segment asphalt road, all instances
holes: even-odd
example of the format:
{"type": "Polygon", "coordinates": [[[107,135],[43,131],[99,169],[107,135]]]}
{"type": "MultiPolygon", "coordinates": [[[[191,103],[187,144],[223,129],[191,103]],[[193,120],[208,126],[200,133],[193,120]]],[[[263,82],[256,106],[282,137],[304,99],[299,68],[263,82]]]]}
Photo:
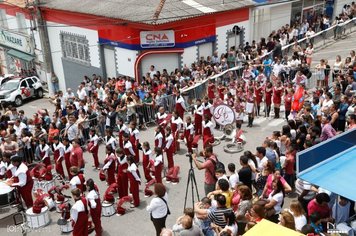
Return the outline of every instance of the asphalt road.
{"type": "MultiPolygon", "coordinates": [[[[144,185],[144,179],[143,183],[140,187],[140,195],[141,203],[139,207],[134,209],[122,216],[102,217],[102,223],[104,230],[104,235],[113,235],[128,236],[132,235],[151,236],[155,234],[154,228],[150,220],[149,214],[145,209],[152,198],[145,198],[143,193],[144,185]]],[[[189,166],[189,159],[185,156],[186,152],[185,146],[181,144],[181,150],[178,154],[174,156],[175,164],[180,166],[180,181],[178,185],[166,184],[168,190],[169,200],[168,202],[171,212],[167,220],[167,227],[171,227],[183,211],[189,166]]],[[[245,122],[242,129],[246,131],[247,143],[244,147],[244,150],[249,150],[254,153],[256,146],[259,146],[267,136],[270,136],[273,131],[280,130],[285,121],[283,119],[269,120],[263,117],[255,118],[254,127],[247,128],[245,122]]],[[[335,43],[314,54],[313,63],[317,63],[321,58],[325,58],[329,59],[329,63],[333,64],[336,55],[341,55],[343,60],[349,54],[350,50],[355,49],[355,32],[343,40],[335,43]]],[[[0,209],[0,235],[21,235],[19,227],[14,227],[12,217],[6,217],[14,210],[4,209],[0,209]]],[[[48,235],[48,233],[55,235],[60,235],[60,231],[59,227],[56,223],[60,216],[58,212],[50,212],[51,223],[47,227],[31,231],[28,235],[48,235]]],[[[33,113],[42,108],[46,108],[53,112],[53,107],[47,99],[29,101],[19,108],[24,110],[27,116],[32,116],[33,113]]],[[[86,168],[85,171],[86,178],[93,178],[99,186],[100,193],[104,193],[106,186],[105,182],[99,182],[98,172],[91,167],[93,162],[91,154],[85,153],[86,168]]],[[[223,151],[223,146],[227,144],[224,140],[220,145],[214,147],[214,151],[218,154],[219,160],[226,164],[231,162],[236,164],[239,169],[239,161],[240,153],[234,154],[228,154],[223,151]]],[[[194,169],[195,174],[198,185],[199,197],[202,198],[204,193],[203,182],[205,172],[194,169]]],[[[148,141],[153,145],[153,126],[147,130],[140,133],[140,141],[148,141]]],[[[99,158],[102,162],[105,156],[104,151],[104,145],[99,148],[99,158]]],[[[191,193],[190,186],[187,201],[187,207],[192,206],[191,193]]],[[[222,133],[216,130],[216,136],[220,136],[222,133]]],[[[290,199],[287,198],[285,206],[287,206],[290,199]]],[[[142,174],[142,167],[140,166],[140,171],[142,174]]],[[[200,142],[199,147],[203,146],[200,142]]]]}

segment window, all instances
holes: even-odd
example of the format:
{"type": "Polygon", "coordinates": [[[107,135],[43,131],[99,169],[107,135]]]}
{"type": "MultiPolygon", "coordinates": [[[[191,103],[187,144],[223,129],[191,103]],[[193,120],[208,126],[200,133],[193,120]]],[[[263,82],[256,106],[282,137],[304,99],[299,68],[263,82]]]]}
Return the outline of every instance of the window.
{"type": "Polygon", "coordinates": [[[18,32],[25,33],[27,33],[27,28],[24,14],[22,13],[16,13],[16,19],[18,28],[18,32]]]}
{"type": "Polygon", "coordinates": [[[6,11],[4,9],[0,9],[0,26],[3,28],[8,28],[8,24],[6,15],[6,11]]]}
{"type": "Polygon", "coordinates": [[[85,36],[66,32],[61,32],[60,36],[61,38],[62,53],[64,58],[87,65],[90,65],[89,46],[88,40],[87,40],[85,36]]]}
{"type": "Polygon", "coordinates": [[[20,87],[23,88],[21,87],[27,88],[27,84],[25,80],[23,82],[22,80],[20,87]]]}
{"type": "Polygon", "coordinates": [[[30,77],[29,79],[28,77],[27,82],[30,88],[34,88],[33,87],[34,82],[33,81],[30,77]]]}

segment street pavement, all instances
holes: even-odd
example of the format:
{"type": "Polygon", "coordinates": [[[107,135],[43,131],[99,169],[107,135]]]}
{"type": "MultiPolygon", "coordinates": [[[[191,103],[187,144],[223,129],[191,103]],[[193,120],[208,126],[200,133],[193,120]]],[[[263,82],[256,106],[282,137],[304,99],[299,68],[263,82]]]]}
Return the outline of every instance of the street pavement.
{"type": "MultiPolygon", "coordinates": [[[[149,236],[155,235],[155,231],[149,215],[145,208],[153,197],[145,198],[143,193],[145,181],[143,178],[140,188],[140,206],[131,210],[126,214],[121,216],[102,217],[102,224],[104,231],[104,235],[113,235],[128,236],[132,235],[149,236]]],[[[170,183],[165,185],[167,186],[169,199],[168,203],[171,213],[167,219],[167,228],[172,227],[176,220],[183,212],[189,167],[189,159],[186,155],[186,147],[181,143],[181,150],[174,157],[175,165],[180,165],[180,181],[176,186],[170,183]]],[[[246,121],[243,125],[243,129],[247,138],[247,142],[244,147],[244,151],[249,150],[254,153],[257,146],[261,145],[265,138],[271,135],[272,131],[279,130],[286,123],[284,119],[267,119],[263,117],[257,117],[254,122],[254,126],[251,128],[246,127],[246,121]]],[[[322,58],[329,59],[329,63],[332,65],[336,55],[341,55],[342,59],[349,55],[350,50],[355,50],[355,32],[343,40],[337,42],[315,53],[313,59],[313,64],[316,64],[322,58]]],[[[11,216],[7,217],[9,211],[0,208],[0,234],[21,235],[20,227],[12,227],[13,221],[11,216]]],[[[107,187],[105,182],[100,182],[98,176],[98,171],[92,168],[93,161],[90,153],[84,153],[86,163],[85,170],[85,174],[86,178],[93,178],[99,188],[101,194],[103,195],[107,187]]],[[[223,140],[220,145],[214,147],[214,152],[217,153],[219,160],[227,165],[229,163],[234,163],[240,169],[239,158],[243,153],[230,154],[223,151],[223,146],[228,143],[223,140]]],[[[49,233],[53,235],[60,235],[60,229],[56,222],[60,217],[59,213],[50,212],[51,223],[47,227],[31,231],[28,235],[46,235],[49,233]]],[[[34,100],[24,104],[24,105],[18,109],[23,109],[28,117],[41,108],[46,108],[53,112],[53,105],[49,103],[48,99],[42,99],[40,100],[34,100]]],[[[204,197],[204,170],[200,171],[194,168],[194,171],[198,186],[199,198],[204,197]]],[[[153,147],[153,138],[154,128],[152,125],[149,129],[140,133],[140,142],[149,141],[153,147]]],[[[187,203],[187,207],[192,207],[191,190],[191,185],[189,185],[187,203]]],[[[103,144],[99,150],[99,158],[102,164],[105,157],[104,148],[103,144]]],[[[216,138],[222,135],[221,131],[216,130],[215,134],[216,138]]],[[[285,206],[289,206],[290,198],[286,198],[285,206]]],[[[138,166],[142,177],[143,175],[142,166],[138,166]]],[[[280,117],[284,117],[283,110],[280,117]]],[[[199,148],[203,145],[200,141],[199,148]]]]}

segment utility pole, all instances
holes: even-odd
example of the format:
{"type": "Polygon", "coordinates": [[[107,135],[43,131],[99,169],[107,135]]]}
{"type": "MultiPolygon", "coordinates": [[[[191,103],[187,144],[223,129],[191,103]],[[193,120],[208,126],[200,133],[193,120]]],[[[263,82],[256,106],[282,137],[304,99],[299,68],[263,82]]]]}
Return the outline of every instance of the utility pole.
{"type": "Polygon", "coordinates": [[[51,52],[49,40],[47,27],[46,22],[43,18],[43,17],[40,5],[40,0],[34,0],[34,4],[36,11],[36,15],[37,25],[39,33],[42,51],[44,66],[44,70],[45,70],[48,88],[49,95],[53,95],[52,77],[54,76],[53,69],[52,57],[51,52]]]}

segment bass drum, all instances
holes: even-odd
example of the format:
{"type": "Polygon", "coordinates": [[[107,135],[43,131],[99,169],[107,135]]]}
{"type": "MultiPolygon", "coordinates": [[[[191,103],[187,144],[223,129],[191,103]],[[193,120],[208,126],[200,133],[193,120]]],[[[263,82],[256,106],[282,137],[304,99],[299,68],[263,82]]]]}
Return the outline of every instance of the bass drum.
{"type": "Polygon", "coordinates": [[[16,198],[15,197],[15,188],[9,186],[5,183],[4,182],[0,182],[0,208],[8,206],[15,202],[16,198]]]}

